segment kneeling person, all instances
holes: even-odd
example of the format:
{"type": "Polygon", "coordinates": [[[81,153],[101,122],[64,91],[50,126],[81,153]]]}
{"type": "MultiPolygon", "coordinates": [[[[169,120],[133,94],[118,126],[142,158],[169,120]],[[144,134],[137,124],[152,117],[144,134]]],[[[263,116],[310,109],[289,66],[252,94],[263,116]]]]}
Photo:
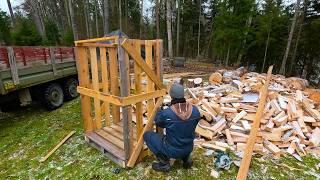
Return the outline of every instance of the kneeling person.
{"type": "Polygon", "coordinates": [[[170,166],[169,161],[170,158],[179,159],[183,161],[183,168],[190,168],[192,165],[192,161],[190,155],[193,149],[193,143],[195,135],[195,129],[200,119],[200,114],[198,109],[190,103],[185,101],[184,94],[184,87],[179,84],[173,84],[170,90],[170,95],[172,99],[170,108],[158,111],[155,119],[155,123],[157,127],[165,128],[166,135],[162,136],[159,134],[152,131],[149,131],[144,134],[144,139],[149,149],[154,153],[157,158],[159,162],[152,164],[152,168],[157,171],[163,171],[165,172],[170,170],[170,166]]]}

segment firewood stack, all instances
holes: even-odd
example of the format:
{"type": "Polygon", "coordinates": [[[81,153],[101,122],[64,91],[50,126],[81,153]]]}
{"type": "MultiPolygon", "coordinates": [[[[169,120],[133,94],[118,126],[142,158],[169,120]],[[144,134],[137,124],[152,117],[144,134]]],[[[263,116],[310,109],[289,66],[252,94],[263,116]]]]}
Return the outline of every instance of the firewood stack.
{"type": "MultiPolygon", "coordinates": [[[[189,101],[198,106],[202,118],[196,129],[196,133],[206,141],[195,140],[195,144],[200,145],[205,148],[224,151],[229,148],[236,151],[244,151],[251,127],[255,117],[259,100],[259,91],[266,80],[266,74],[262,74],[250,72],[238,77],[236,72],[222,73],[216,72],[209,78],[210,84],[201,87],[189,88],[187,90],[190,96],[189,101]]],[[[280,75],[273,75],[268,88],[268,96],[256,143],[254,147],[254,152],[262,154],[271,153],[275,156],[279,157],[283,154],[287,153],[292,155],[299,160],[308,153],[315,153],[320,154],[320,113],[317,105],[312,100],[308,98],[309,94],[303,91],[309,83],[306,80],[298,78],[286,78],[280,75]]]]}

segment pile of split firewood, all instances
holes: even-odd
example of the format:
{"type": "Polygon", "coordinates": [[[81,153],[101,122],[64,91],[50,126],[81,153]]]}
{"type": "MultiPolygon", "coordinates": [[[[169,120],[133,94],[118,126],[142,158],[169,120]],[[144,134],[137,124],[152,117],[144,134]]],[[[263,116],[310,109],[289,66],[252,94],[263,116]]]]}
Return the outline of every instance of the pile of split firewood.
{"type": "MultiPolygon", "coordinates": [[[[197,105],[200,111],[202,118],[196,129],[199,138],[195,139],[195,144],[210,149],[226,151],[228,149],[235,151],[243,152],[250,132],[251,126],[255,118],[259,100],[259,91],[266,81],[266,74],[261,74],[252,72],[246,73],[244,68],[240,68],[234,71],[227,71],[221,70],[212,74],[209,79],[209,82],[203,82],[196,78],[195,83],[189,83],[193,80],[188,80],[189,87],[187,90],[190,96],[188,100],[197,105]],[[190,84],[195,86],[190,88],[190,84]]],[[[309,95],[305,89],[308,85],[307,80],[292,77],[288,79],[281,75],[272,75],[268,90],[268,94],[263,116],[254,148],[254,152],[264,154],[271,153],[278,157],[286,153],[290,154],[299,159],[309,153],[315,153],[320,154],[320,117],[319,108],[313,100],[309,99],[309,95]]]]}

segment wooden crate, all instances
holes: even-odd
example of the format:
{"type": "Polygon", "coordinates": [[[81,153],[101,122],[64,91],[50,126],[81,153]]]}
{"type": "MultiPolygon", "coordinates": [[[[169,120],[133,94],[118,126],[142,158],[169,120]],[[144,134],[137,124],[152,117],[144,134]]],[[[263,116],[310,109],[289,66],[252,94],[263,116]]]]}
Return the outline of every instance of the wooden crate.
{"type": "Polygon", "coordinates": [[[166,94],[166,89],[162,82],[162,40],[144,40],[128,39],[115,36],[94,39],[75,41],[76,47],[76,57],[79,80],[79,85],[77,89],[81,96],[81,100],[82,118],[84,123],[85,137],[87,141],[98,149],[116,163],[123,167],[133,167],[140,155],[140,159],[145,153],[146,147],[143,142],[143,133],[148,130],[153,129],[153,119],[157,110],[162,103],[162,96],[166,94]],[[145,88],[142,84],[145,83],[145,88]]]}

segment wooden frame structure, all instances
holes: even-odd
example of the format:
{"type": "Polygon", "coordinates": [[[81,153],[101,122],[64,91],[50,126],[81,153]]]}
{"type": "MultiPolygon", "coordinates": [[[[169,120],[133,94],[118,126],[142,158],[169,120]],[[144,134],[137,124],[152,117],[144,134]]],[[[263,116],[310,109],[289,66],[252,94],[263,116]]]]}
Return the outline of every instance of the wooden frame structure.
{"type": "Polygon", "coordinates": [[[162,40],[146,40],[128,39],[117,36],[112,36],[93,39],[75,41],[76,48],[76,58],[79,80],[79,85],[77,89],[81,96],[81,106],[86,140],[100,150],[113,161],[123,167],[133,167],[137,160],[143,158],[147,153],[147,149],[143,142],[143,133],[153,128],[153,119],[157,111],[163,100],[162,96],[166,94],[166,89],[162,82],[162,40]],[[145,58],[141,57],[145,54],[145,58]]]}

